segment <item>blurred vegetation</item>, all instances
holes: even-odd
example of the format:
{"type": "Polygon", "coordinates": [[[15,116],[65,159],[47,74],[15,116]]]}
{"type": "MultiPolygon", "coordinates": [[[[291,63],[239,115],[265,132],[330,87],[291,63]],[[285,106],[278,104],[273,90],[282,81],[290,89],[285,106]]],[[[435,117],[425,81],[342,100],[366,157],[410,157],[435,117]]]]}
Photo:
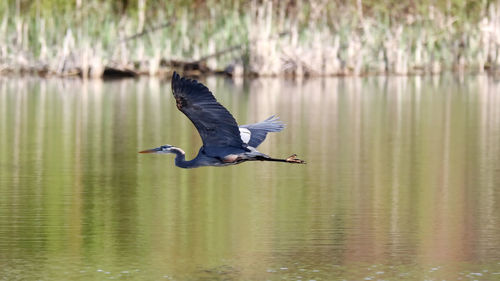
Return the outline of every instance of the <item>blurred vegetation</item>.
{"type": "Polygon", "coordinates": [[[495,70],[499,62],[500,34],[495,30],[500,30],[499,1],[430,0],[418,1],[377,0],[367,1],[326,0],[294,1],[179,1],[123,0],[119,1],[75,0],[8,0],[0,2],[0,71],[9,72],[29,71],[46,74],[91,76],[100,77],[107,67],[130,70],[136,73],[157,75],[178,67],[199,71],[226,71],[236,75],[248,74],[261,75],[352,75],[386,73],[406,74],[435,73],[451,69],[479,71],[495,70]]]}
{"type": "MultiPolygon", "coordinates": [[[[396,20],[403,20],[409,15],[421,15],[426,14],[431,6],[442,13],[457,17],[457,21],[479,20],[483,15],[484,8],[496,2],[491,0],[470,1],[458,0],[424,0],[420,1],[374,0],[369,1],[363,0],[359,2],[365,16],[381,16],[396,20]]],[[[55,16],[81,9],[93,7],[111,13],[115,16],[123,16],[136,17],[140,6],[140,0],[99,1],[93,0],[88,1],[78,0],[9,0],[1,6],[2,11],[16,12],[25,16],[55,16]]],[[[210,9],[216,6],[222,6],[229,10],[237,9],[240,13],[245,12],[245,6],[250,1],[205,1],[187,0],[155,1],[150,0],[144,1],[146,16],[151,17],[172,13],[180,9],[188,9],[197,15],[209,16],[210,9]]],[[[289,13],[299,12],[307,17],[311,15],[311,6],[322,5],[328,9],[345,8],[356,11],[360,8],[352,1],[341,0],[331,1],[299,1],[295,0],[279,1],[274,0],[275,5],[285,1],[289,13]],[[298,6],[302,7],[301,11],[296,10],[298,6]]],[[[258,1],[260,5],[266,1],[258,1]]]]}

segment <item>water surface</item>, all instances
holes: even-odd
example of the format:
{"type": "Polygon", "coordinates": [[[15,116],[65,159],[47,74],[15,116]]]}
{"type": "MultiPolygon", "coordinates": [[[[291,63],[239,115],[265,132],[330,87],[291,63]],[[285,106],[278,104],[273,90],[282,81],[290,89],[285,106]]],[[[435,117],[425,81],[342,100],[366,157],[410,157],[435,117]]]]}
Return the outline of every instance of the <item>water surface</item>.
{"type": "Polygon", "coordinates": [[[284,280],[450,280],[463,279],[492,280],[500,278],[500,83],[485,76],[460,77],[436,77],[355,78],[296,81],[269,79],[234,82],[220,78],[209,78],[204,81],[240,123],[253,123],[277,113],[288,126],[282,133],[269,135],[259,150],[275,157],[285,157],[293,153],[308,161],[307,165],[256,162],[221,168],[209,167],[187,170],[174,167],[173,156],[137,154],[139,150],[170,144],[183,148],[190,158],[195,156],[201,143],[194,126],[176,109],[168,81],[152,80],[101,81],[18,79],[0,78],[0,279],[5,280],[284,280]]]}

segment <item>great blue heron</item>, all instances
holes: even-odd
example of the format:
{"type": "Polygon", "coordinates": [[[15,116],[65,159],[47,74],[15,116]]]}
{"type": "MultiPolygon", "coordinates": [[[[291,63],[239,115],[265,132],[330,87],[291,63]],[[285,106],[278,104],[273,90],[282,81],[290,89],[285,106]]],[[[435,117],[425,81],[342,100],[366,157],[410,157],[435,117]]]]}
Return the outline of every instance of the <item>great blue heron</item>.
{"type": "Polygon", "coordinates": [[[185,153],[182,149],[169,145],[165,145],[155,148],[142,151],[138,153],[176,154],[175,165],[182,168],[194,168],[202,166],[224,166],[237,164],[247,161],[272,161],[305,164],[305,162],[297,158],[295,154],[285,159],[276,159],[257,151],[256,147],[264,141],[268,132],[279,132],[284,128],[284,124],[279,121],[277,117],[273,116],[259,123],[239,126],[229,111],[218,102],[207,87],[195,80],[182,78],[174,71],[172,78],[172,89],[177,108],[189,118],[197,129],[201,137],[203,144],[195,158],[189,161],[185,161],[185,153]]]}

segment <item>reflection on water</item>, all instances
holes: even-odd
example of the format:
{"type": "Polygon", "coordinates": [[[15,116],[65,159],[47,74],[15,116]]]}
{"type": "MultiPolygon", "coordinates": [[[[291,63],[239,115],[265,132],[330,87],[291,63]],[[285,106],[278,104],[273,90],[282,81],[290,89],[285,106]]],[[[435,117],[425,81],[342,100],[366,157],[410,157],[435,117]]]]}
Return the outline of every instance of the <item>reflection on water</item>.
{"type": "Polygon", "coordinates": [[[281,134],[272,134],[260,148],[261,152],[280,157],[295,153],[309,162],[306,166],[275,163],[250,163],[224,168],[209,167],[190,170],[175,168],[172,156],[136,154],[139,150],[169,143],[181,147],[193,158],[202,142],[190,121],[175,108],[167,81],[149,80],[109,82],[84,82],[76,80],[0,79],[0,272],[4,279],[40,280],[96,279],[175,280],[206,280],[321,279],[374,280],[483,278],[489,281],[500,277],[500,84],[491,78],[479,76],[459,79],[455,77],[332,79],[297,82],[269,79],[233,83],[219,78],[210,78],[205,81],[241,123],[260,121],[276,112],[288,126],[281,134]]]}

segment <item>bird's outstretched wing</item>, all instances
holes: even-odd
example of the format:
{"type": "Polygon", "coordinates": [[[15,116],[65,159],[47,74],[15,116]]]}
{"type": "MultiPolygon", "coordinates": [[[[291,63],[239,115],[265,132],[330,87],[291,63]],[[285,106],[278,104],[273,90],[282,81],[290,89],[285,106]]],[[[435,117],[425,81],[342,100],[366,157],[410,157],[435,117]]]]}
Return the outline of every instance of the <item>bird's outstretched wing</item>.
{"type": "Polygon", "coordinates": [[[265,120],[258,123],[239,126],[242,140],[250,146],[256,148],[265,140],[267,133],[272,132],[279,132],[284,129],[285,125],[279,120],[279,118],[273,115],[265,120]]]}
{"type": "Polygon", "coordinates": [[[197,129],[205,147],[225,147],[229,146],[238,148],[242,148],[244,145],[241,139],[239,129],[237,123],[229,111],[218,102],[208,88],[195,80],[181,78],[175,71],[172,77],[172,89],[176,102],[176,107],[190,119],[197,129]]]}

